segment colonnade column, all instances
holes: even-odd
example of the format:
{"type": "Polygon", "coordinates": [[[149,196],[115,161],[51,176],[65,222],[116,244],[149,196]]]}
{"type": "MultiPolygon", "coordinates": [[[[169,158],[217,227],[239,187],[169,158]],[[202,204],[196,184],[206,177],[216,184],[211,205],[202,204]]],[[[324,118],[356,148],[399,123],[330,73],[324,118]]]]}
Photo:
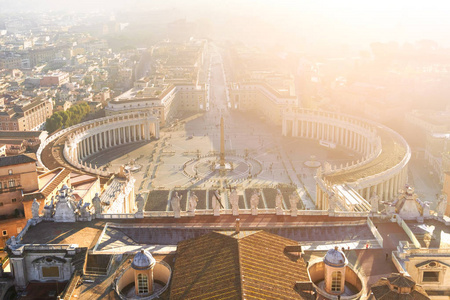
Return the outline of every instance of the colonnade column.
{"type": "Polygon", "coordinates": [[[88,156],[87,146],[87,142],[86,138],[84,139],[83,140],[83,149],[84,155],[83,159],[84,158],[88,156]]]}
{"type": "Polygon", "coordinates": [[[139,123],[138,128],[138,141],[140,141],[142,139],[141,126],[139,123]]]}
{"type": "Polygon", "coordinates": [[[99,134],[95,134],[94,137],[94,153],[98,152],[98,145],[99,143],[98,138],[99,140],[98,135],[99,134]]]}

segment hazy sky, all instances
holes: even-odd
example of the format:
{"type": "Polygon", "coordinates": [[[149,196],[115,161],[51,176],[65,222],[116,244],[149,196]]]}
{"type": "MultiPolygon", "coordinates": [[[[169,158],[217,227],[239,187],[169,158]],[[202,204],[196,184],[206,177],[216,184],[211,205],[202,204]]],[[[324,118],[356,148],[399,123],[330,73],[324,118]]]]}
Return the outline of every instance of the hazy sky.
{"type": "Polygon", "coordinates": [[[396,40],[400,42],[424,39],[433,39],[443,46],[450,46],[450,17],[450,1],[436,0],[419,1],[409,0],[348,0],[344,1],[332,0],[191,0],[80,0],[76,1],[56,0],[0,0],[0,13],[21,10],[59,10],[63,9],[88,11],[109,9],[114,10],[142,11],[148,9],[175,8],[184,13],[187,19],[209,18],[220,19],[220,15],[235,15],[241,18],[248,16],[256,17],[294,35],[301,35],[306,37],[327,40],[334,43],[339,42],[343,44],[366,44],[375,41],[387,41],[396,40]]]}

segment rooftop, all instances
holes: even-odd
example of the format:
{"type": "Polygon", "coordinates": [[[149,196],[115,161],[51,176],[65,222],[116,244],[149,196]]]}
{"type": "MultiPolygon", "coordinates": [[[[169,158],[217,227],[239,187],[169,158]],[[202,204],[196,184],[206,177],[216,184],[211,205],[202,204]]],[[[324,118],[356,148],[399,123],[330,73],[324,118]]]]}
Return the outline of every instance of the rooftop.
{"type": "Polygon", "coordinates": [[[195,298],[200,296],[204,299],[218,298],[223,299],[305,299],[295,289],[295,282],[300,281],[310,281],[307,273],[306,264],[303,259],[285,252],[285,246],[297,246],[298,242],[262,231],[249,234],[236,234],[228,232],[213,232],[194,239],[183,241],[178,244],[177,257],[174,268],[170,295],[170,299],[180,299],[195,298]]]}
{"type": "Polygon", "coordinates": [[[450,248],[450,227],[439,221],[431,219],[425,219],[424,223],[420,223],[413,221],[407,221],[408,226],[414,234],[420,243],[421,247],[430,248],[450,248]]]}
{"type": "Polygon", "coordinates": [[[24,155],[26,154],[21,154],[21,155],[2,157],[0,157],[0,167],[4,167],[6,166],[22,164],[29,163],[35,163],[36,159],[34,154],[30,154],[24,155]]]}
{"type": "Polygon", "coordinates": [[[387,278],[381,278],[378,282],[373,285],[371,289],[375,298],[375,299],[390,300],[402,299],[421,300],[425,300],[430,299],[425,291],[422,287],[415,284],[411,277],[402,275],[397,273],[397,274],[393,273],[387,278]],[[395,291],[391,289],[391,285],[399,287],[407,287],[412,288],[411,292],[407,294],[403,294],[395,291]]]}
{"type": "MultiPolygon", "coordinates": [[[[234,229],[236,217],[229,215],[224,215],[219,217],[207,216],[183,217],[179,219],[167,218],[121,219],[111,220],[115,223],[108,222],[108,228],[100,244],[103,247],[112,247],[116,245],[151,244],[175,245],[180,241],[207,233],[213,230],[227,230],[234,229]]],[[[25,244],[77,244],[82,247],[94,248],[107,222],[103,220],[95,220],[89,222],[59,223],[57,227],[53,222],[44,221],[28,229],[21,242],[25,244]]],[[[274,233],[283,233],[290,236],[298,232],[289,228],[305,226],[314,230],[319,227],[326,226],[324,231],[328,232],[328,228],[333,225],[340,225],[349,229],[354,231],[352,226],[362,226],[368,221],[363,217],[354,217],[342,218],[323,216],[303,216],[293,217],[287,216],[265,215],[254,216],[248,215],[239,216],[242,229],[252,229],[269,228],[274,233]]],[[[313,231],[311,235],[317,236],[324,233],[313,231]]],[[[338,230],[332,233],[339,238],[337,234],[338,230]]],[[[302,235],[295,237],[301,239],[302,235]]]]}

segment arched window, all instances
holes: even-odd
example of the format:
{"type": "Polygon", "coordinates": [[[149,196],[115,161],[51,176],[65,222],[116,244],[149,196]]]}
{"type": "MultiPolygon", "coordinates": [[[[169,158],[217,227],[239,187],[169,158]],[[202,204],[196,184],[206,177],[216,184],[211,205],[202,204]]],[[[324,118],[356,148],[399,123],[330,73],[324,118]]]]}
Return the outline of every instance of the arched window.
{"type": "Polygon", "coordinates": [[[331,291],[334,292],[340,292],[341,290],[341,278],[342,276],[340,271],[336,271],[332,273],[331,291]]]}
{"type": "Polygon", "coordinates": [[[138,274],[138,294],[145,294],[149,292],[148,282],[148,278],[146,275],[142,274],[138,274]]]}

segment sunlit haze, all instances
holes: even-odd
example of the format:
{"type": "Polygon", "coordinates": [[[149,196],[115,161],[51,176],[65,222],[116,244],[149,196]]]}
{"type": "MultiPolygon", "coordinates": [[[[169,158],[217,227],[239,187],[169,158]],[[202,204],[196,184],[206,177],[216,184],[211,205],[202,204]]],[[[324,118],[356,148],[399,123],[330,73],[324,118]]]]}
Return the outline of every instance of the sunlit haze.
{"type": "Polygon", "coordinates": [[[368,300],[399,299],[450,300],[450,73],[450,0],[0,0],[0,259],[0,300],[148,299],[173,300],[203,299],[368,300]]]}

